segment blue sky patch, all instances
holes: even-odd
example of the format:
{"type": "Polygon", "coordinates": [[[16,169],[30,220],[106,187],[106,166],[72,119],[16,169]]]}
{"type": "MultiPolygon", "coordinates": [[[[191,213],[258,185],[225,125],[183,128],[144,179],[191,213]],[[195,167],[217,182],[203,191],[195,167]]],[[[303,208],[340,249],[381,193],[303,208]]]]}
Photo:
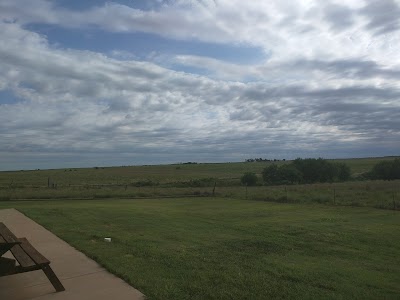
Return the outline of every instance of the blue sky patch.
{"type": "Polygon", "coordinates": [[[254,64],[262,61],[265,57],[264,52],[261,48],[242,45],[224,44],[208,43],[197,41],[187,41],[169,39],[153,34],[137,32],[123,33],[108,32],[93,28],[83,31],[78,29],[68,29],[52,25],[36,24],[29,24],[27,29],[37,32],[46,36],[50,44],[56,45],[62,48],[69,48],[83,50],[89,50],[109,54],[113,51],[125,51],[133,54],[139,60],[148,60],[149,55],[153,53],[170,56],[175,55],[191,55],[204,56],[228,62],[239,64],[254,64]]]}
{"type": "Polygon", "coordinates": [[[116,3],[127,6],[132,8],[144,10],[150,10],[154,9],[159,6],[158,1],[150,0],[142,1],[144,0],[122,0],[114,1],[92,0],[77,1],[65,0],[55,0],[56,6],[75,11],[87,10],[94,7],[103,7],[106,3],[111,2],[116,3]]]}
{"type": "Polygon", "coordinates": [[[25,101],[23,99],[17,96],[9,89],[4,89],[6,90],[0,90],[0,105],[9,104],[14,104],[25,101]]]}

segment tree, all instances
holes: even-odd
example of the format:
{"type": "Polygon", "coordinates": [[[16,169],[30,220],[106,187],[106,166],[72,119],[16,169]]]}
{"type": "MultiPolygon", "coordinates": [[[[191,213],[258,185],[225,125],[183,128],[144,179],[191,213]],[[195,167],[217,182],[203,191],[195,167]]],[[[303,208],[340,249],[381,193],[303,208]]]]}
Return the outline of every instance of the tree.
{"type": "Polygon", "coordinates": [[[400,159],[395,159],[392,161],[382,161],[376,164],[373,168],[369,175],[370,179],[374,179],[391,180],[400,179],[400,159]]]}
{"type": "Polygon", "coordinates": [[[326,160],[321,158],[315,159],[312,158],[304,159],[299,158],[292,162],[296,168],[303,174],[303,183],[328,182],[332,182],[337,178],[338,170],[334,163],[332,163],[326,160]]]}
{"type": "Polygon", "coordinates": [[[336,163],[337,175],[337,179],[340,181],[345,181],[349,180],[351,176],[351,172],[350,168],[347,164],[343,163],[336,163]]]}
{"type": "Polygon", "coordinates": [[[258,178],[256,174],[251,172],[246,172],[241,178],[241,182],[243,185],[252,186],[256,185],[258,178]]]}
{"type": "Polygon", "coordinates": [[[302,173],[292,164],[286,164],[279,167],[278,172],[279,181],[283,183],[292,183],[290,184],[298,183],[302,181],[302,173]]]}
{"type": "Polygon", "coordinates": [[[277,183],[279,180],[279,172],[278,167],[276,164],[272,164],[268,166],[262,171],[262,175],[264,182],[269,183],[277,183]]]}
{"type": "Polygon", "coordinates": [[[342,181],[350,179],[350,169],[345,163],[334,163],[321,158],[317,159],[303,159],[299,158],[288,164],[284,164],[280,166],[273,164],[265,168],[262,173],[265,183],[270,184],[285,184],[325,182],[342,181]]]}

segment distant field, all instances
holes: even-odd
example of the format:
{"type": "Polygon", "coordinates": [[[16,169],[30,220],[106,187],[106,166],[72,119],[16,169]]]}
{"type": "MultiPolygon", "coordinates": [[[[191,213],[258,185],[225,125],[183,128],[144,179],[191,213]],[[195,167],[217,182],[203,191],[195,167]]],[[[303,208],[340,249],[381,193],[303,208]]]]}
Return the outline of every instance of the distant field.
{"type": "MultiPolygon", "coordinates": [[[[135,198],[198,197],[210,196],[276,202],[305,203],[319,203],[335,205],[368,206],[378,208],[400,209],[400,181],[351,181],[346,183],[276,186],[265,186],[261,185],[247,189],[240,184],[240,177],[246,172],[254,172],[258,174],[261,180],[261,172],[270,162],[256,162],[252,163],[193,164],[100,168],[70,169],[0,172],[0,201],[14,200],[59,199],[94,199],[135,198]]],[[[357,159],[341,160],[349,165],[354,175],[369,171],[377,162],[395,158],[371,158],[367,159],[357,159]]]]}
{"type": "Polygon", "coordinates": [[[47,185],[47,179],[50,178],[62,185],[77,184],[128,184],[139,181],[150,180],[161,183],[181,181],[186,181],[191,179],[210,178],[239,178],[245,172],[253,172],[260,173],[264,167],[270,163],[261,161],[260,163],[235,163],[205,164],[189,164],[169,165],[139,166],[96,168],[80,168],[49,170],[18,171],[12,172],[0,172],[0,186],[8,185],[13,181],[14,184],[41,185],[47,185]]]}
{"type": "Polygon", "coordinates": [[[199,198],[195,199],[142,200],[37,201],[0,202],[0,208],[15,207],[94,259],[141,291],[151,299],[325,299],[399,299],[400,287],[398,283],[400,276],[400,242],[398,235],[400,228],[400,218],[398,212],[368,208],[355,208],[314,205],[284,204],[217,198],[199,198]],[[112,243],[103,243],[103,237],[112,237],[112,243]]]}
{"type": "MultiPolygon", "coordinates": [[[[246,172],[252,172],[260,174],[265,167],[274,162],[256,162],[250,163],[238,162],[240,163],[190,164],[168,165],[142,166],[83,168],[74,168],[50,170],[16,171],[8,172],[0,172],[0,187],[27,185],[38,186],[46,186],[48,178],[50,178],[61,186],[85,184],[129,184],[140,181],[149,180],[159,183],[166,183],[170,182],[183,181],[205,178],[230,179],[238,179],[246,172]]],[[[395,157],[385,157],[381,158],[367,158],[357,159],[335,160],[346,163],[350,166],[352,174],[355,175],[368,171],[378,162],[384,160],[393,160],[395,157]]],[[[287,163],[284,161],[279,161],[278,164],[287,163]]]]}
{"type": "Polygon", "coordinates": [[[381,161],[384,161],[393,160],[396,158],[400,158],[400,157],[381,157],[377,158],[359,158],[336,160],[334,161],[345,163],[349,165],[351,169],[353,177],[361,174],[370,171],[374,165],[381,161]]]}

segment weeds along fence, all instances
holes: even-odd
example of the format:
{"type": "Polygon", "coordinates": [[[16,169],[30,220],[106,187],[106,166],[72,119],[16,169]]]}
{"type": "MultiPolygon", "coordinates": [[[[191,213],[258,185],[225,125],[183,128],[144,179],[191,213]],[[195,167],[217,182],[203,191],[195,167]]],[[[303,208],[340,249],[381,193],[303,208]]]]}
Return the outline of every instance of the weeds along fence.
{"type": "Polygon", "coordinates": [[[342,184],[318,184],[291,186],[281,186],[248,188],[247,193],[247,199],[251,200],[287,203],[317,203],[330,205],[351,206],[355,206],[359,207],[364,206],[386,209],[400,210],[400,194],[398,191],[398,185],[374,182],[367,184],[350,183],[342,184]]]}
{"type": "Polygon", "coordinates": [[[287,203],[316,203],[332,205],[365,206],[386,209],[400,210],[400,180],[392,181],[354,181],[354,182],[279,186],[258,186],[250,187],[240,186],[239,179],[233,178],[220,179],[210,178],[193,180],[161,183],[149,180],[119,184],[62,184],[62,182],[54,182],[36,185],[11,184],[0,186],[0,201],[15,200],[56,199],[87,199],[132,198],[209,197],[219,197],[287,203]]]}

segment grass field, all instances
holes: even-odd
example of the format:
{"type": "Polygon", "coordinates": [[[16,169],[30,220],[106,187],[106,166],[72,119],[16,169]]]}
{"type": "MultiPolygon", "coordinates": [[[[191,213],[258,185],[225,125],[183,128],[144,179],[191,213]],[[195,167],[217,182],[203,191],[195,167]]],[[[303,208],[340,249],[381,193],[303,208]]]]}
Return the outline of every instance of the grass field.
{"type": "MultiPolygon", "coordinates": [[[[243,187],[239,178],[246,172],[254,172],[261,177],[261,172],[270,162],[250,163],[196,164],[121,167],[0,172],[0,208],[13,207],[23,212],[140,290],[151,299],[393,299],[400,299],[400,241],[398,237],[400,226],[400,181],[351,181],[347,182],[303,185],[243,187]],[[113,243],[103,243],[103,237],[112,237],[113,243]]],[[[394,158],[343,159],[350,167],[354,178],[372,168],[375,163],[394,158]]]]}
{"type": "MultiPolygon", "coordinates": [[[[256,172],[261,177],[260,173],[270,162],[256,162],[250,163],[192,164],[120,167],[104,168],[68,169],[0,172],[0,200],[41,199],[89,199],[187,197],[210,196],[278,202],[305,203],[312,202],[339,205],[364,206],[379,208],[394,209],[400,209],[400,181],[353,181],[344,183],[278,186],[274,187],[261,185],[247,189],[240,184],[240,177],[246,172],[256,172]]],[[[339,160],[347,163],[351,168],[354,177],[371,169],[376,162],[393,158],[378,158],[339,160]]]]}
{"type": "Polygon", "coordinates": [[[400,276],[400,241],[398,237],[400,218],[396,211],[359,208],[296,204],[284,204],[241,200],[210,198],[193,199],[143,200],[37,201],[0,202],[0,208],[15,207],[94,259],[141,291],[151,299],[311,299],[399,299],[400,287],[398,283],[400,276]],[[103,243],[103,237],[112,237],[112,243],[103,243]]]}
{"type": "MultiPolygon", "coordinates": [[[[0,187],[7,187],[14,186],[18,187],[25,186],[38,187],[47,186],[48,178],[55,182],[60,186],[80,185],[84,184],[89,185],[128,185],[134,183],[146,181],[152,181],[160,184],[182,182],[186,182],[192,180],[207,178],[213,178],[223,180],[239,179],[246,172],[253,172],[260,175],[262,171],[265,167],[274,162],[257,162],[251,163],[238,162],[234,163],[187,164],[171,165],[137,166],[116,167],[76,168],[45,170],[18,171],[0,172],[0,187]]],[[[344,162],[350,166],[352,174],[356,176],[364,172],[371,170],[375,163],[384,160],[393,160],[395,157],[383,157],[381,158],[369,158],[338,160],[334,160],[340,162],[344,162]]],[[[288,163],[285,161],[279,161],[278,164],[288,163]]]]}

